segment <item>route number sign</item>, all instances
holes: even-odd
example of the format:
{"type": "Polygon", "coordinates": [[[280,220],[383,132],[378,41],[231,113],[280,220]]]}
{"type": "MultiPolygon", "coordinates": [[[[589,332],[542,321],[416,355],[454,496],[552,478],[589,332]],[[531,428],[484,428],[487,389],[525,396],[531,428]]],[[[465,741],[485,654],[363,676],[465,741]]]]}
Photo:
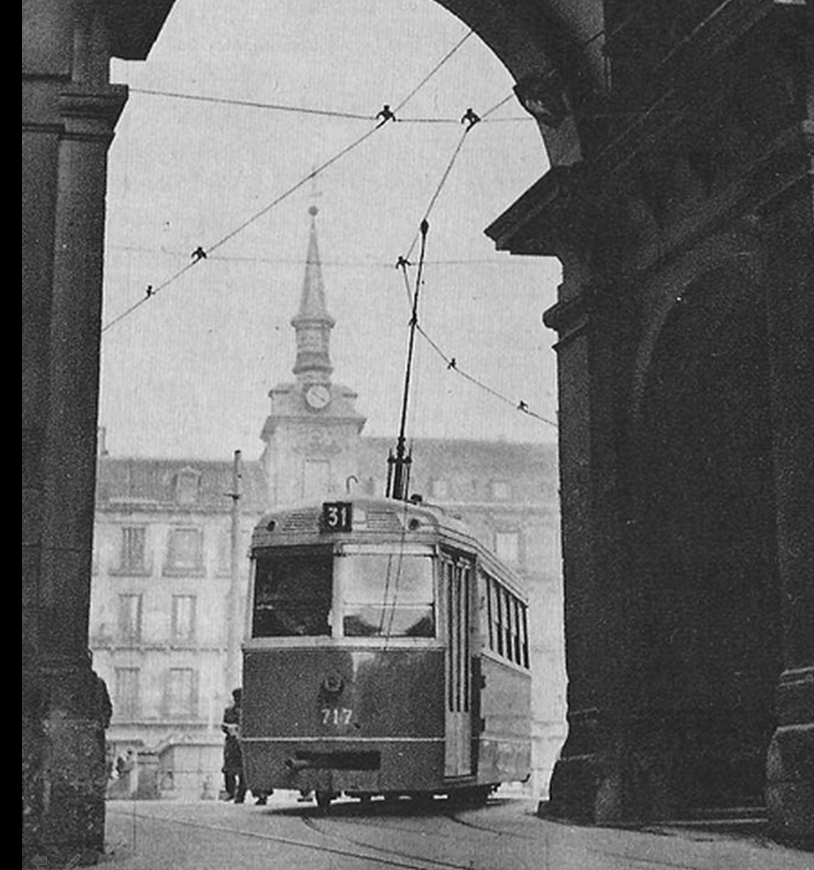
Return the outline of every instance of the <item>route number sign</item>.
{"type": "Polygon", "coordinates": [[[324,531],[331,532],[348,532],[352,530],[352,504],[348,502],[325,502],[322,508],[322,527],[324,531]]]}

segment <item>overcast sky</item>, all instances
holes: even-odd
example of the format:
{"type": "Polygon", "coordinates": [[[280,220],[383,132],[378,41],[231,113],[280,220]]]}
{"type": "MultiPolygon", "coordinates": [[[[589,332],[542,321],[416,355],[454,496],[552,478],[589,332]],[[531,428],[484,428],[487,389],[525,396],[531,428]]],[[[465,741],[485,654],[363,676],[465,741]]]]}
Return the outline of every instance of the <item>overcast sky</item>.
{"type": "MultiPolygon", "coordinates": [[[[408,250],[465,127],[458,121],[469,106],[481,115],[511,93],[512,78],[476,36],[472,35],[399,112],[400,123],[388,123],[320,174],[223,243],[219,243],[313,171],[375,126],[370,120],[278,111],[139,93],[148,90],[317,109],[371,117],[386,103],[397,107],[469,29],[431,0],[413,2],[256,0],[225,4],[207,0],[178,0],[147,63],[114,63],[111,78],[133,89],[110,151],[104,321],[107,325],[143,297],[148,284],[161,290],[103,333],[101,415],[111,454],[227,458],[239,448],[249,460],[259,456],[270,386],[293,378],[294,334],[289,322],[299,305],[312,202],[319,206],[317,221],[328,308],[338,323],[332,334],[333,379],[358,391],[358,409],[368,417],[366,434],[397,436],[410,308],[402,276],[393,263],[408,250]],[[215,251],[172,282],[198,246],[215,251]]],[[[556,420],[554,335],[541,324],[541,313],[555,302],[559,271],[556,261],[499,254],[482,230],[547,170],[540,132],[512,98],[468,133],[431,213],[419,317],[424,330],[460,369],[514,403],[522,400],[538,415],[556,420]]],[[[552,441],[557,430],[457,375],[420,337],[407,434],[421,436],[552,441]]]]}

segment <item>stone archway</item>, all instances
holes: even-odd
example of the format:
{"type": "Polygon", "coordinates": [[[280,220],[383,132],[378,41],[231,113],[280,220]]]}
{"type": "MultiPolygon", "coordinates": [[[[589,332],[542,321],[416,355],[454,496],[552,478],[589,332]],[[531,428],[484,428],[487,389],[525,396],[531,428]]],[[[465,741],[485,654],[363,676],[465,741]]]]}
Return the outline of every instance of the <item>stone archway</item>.
{"type": "Polygon", "coordinates": [[[782,668],[779,573],[777,567],[770,381],[765,292],[740,272],[724,267],[700,276],[682,294],[663,327],[652,356],[639,411],[630,471],[635,576],[629,596],[632,658],[627,719],[630,773],[629,794],[637,817],[685,817],[693,812],[764,805],[765,754],[776,725],[773,693],[782,668]]]}
{"type": "MultiPolygon", "coordinates": [[[[558,807],[600,820],[625,817],[625,759],[645,760],[626,721],[630,657],[623,644],[629,595],[646,615],[659,609],[660,588],[648,587],[643,564],[635,590],[625,577],[625,481],[632,474],[639,501],[677,528],[702,502],[706,458],[728,490],[735,483],[729,455],[706,445],[720,420],[755,421],[757,431],[743,442],[724,439],[741,458],[763,455],[764,417],[757,404],[739,400],[722,419],[714,402],[731,398],[723,388],[734,359],[762,374],[765,363],[736,349],[712,381],[699,370],[698,388],[710,387],[710,417],[687,444],[659,430],[661,415],[685,425],[693,409],[661,388],[644,390],[651,437],[662,438],[654,489],[624,454],[626,404],[645,278],[741,214],[765,224],[772,287],[768,306],[777,561],[783,588],[783,673],[778,683],[778,723],[769,752],[769,799],[779,825],[792,835],[811,837],[814,799],[810,765],[812,741],[811,535],[804,512],[812,428],[801,409],[810,406],[811,164],[811,46],[801,38],[804,4],[733,0],[677,4],[668,2],[444,0],[443,5],[471,26],[519,80],[519,97],[540,123],[553,168],[488,230],[502,250],[560,257],[566,267],[559,303],[546,320],[560,331],[561,439],[570,737],[558,773],[558,807]],[[749,129],[730,154],[720,130],[749,129]],[[676,151],[686,153],[681,180],[669,177],[676,151]],[[749,93],[734,88],[749,68],[749,93]],[[678,469],[693,466],[686,492],[678,469]],[[672,506],[659,488],[682,493],[672,506]]],[[[106,705],[87,656],[87,626],[94,485],[99,328],[106,152],[127,92],[107,80],[110,56],[144,60],[172,5],[172,0],[28,1],[24,4],[23,530],[24,854],[48,853],[63,860],[102,849],[103,804],[99,790],[106,705]]],[[[766,688],[777,645],[758,598],[750,598],[738,617],[716,629],[733,713],[739,662],[754,668],[755,717],[747,716],[746,756],[765,739],[766,688]],[[772,637],[767,656],[733,638],[753,617],[772,637]]],[[[643,776],[665,803],[691,803],[696,774],[674,795],[670,781],[685,774],[664,764],[664,728],[654,727],[652,772],[643,776]]],[[[720,551],[697,520],[687,526],[709,560],[691,560],[665,584],[668,590],[695,589],[720,551]]],[[[668,668],[686,648],[696,669],[713,655],[702,640],[673,644],[638,629],[629,640],[657,652],[668,668]]],[[[664,362],[664,383],[681,385],[683,375],[669,358],[688,349],[681,315],[666,330],[652,372],[664,362]]],[[[710,604],[731,601],[734,561],[705,592],[710,604]]],[[[667,547],[655,526],[642,533],[663,564],[692,546],[667,547]]],[[[761,463],[729,493],[737,500],[766,487],[761,463]]],[[[697,633],[705,625],[697,603],[666,628],[697,633]]],[[[688,687],[681,710],[703,707],[704,692],[688,687]]],[[[763,327],[747,318],[736,325],[744,336],[763,327]]],[[[763,542],[764,509],[749,519],[763,542]]],[[[753,792],[753,773],[745,773],[744,794],[753,792]]]]}
{"type": "MultiPolygon", "coordinates": [[[[127,96],[127,88],[109,83],[109,58],[145,60],[172,6],[174,0],[75,0],[28,0],[23,5],[23,801],[24,857],[40,855],[63,861],[82,855],[88,861],[103,848],[104,796],[104,728],[111,712],[105,689],[92,670],[87,645],[95,474],[99,344],[107,151],[127,96]]],[[[523,73],[551,69],[540,41],[551,28],[542,27],[536,9],[506,9],[498,2],[449,4],[492,47],[510,68],[523,73]]]]}

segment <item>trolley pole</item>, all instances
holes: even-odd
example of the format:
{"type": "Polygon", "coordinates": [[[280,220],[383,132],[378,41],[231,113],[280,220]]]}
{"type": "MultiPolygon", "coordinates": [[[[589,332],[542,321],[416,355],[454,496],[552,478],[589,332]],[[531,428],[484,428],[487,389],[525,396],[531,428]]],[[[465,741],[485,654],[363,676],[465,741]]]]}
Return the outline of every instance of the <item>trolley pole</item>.
{"type": "Polygon", "coordinates": [[[411,456],[407,453],[405,437],[411,374],[414,354],[415,334],[418,327],[418,305],[426,248],[426,242],[429,224],[425,218],[420,225],[421,248],[415,287],[412,296],[412,313],[410,321],[408,350],[402,398],[402,405],[399,434],[396,446],[396,453],[388,455],[388,472],[387,495],[394,499],[404,501],[408,500],[409,475],[411,456]]]}
{"type": "Polygon", "coordinates": [[[242,474],[241,451],[237,449],[234,453],[232,476],[232,490],[228,495],[232,499],[231,512],[230,547],[230,584],[227,598],[226,637],[226,694],[239,685],[239,653],[241,620],[240,615],[240,577],[241,555],[240,527],[241,511],[241,478],[242,474]]]}

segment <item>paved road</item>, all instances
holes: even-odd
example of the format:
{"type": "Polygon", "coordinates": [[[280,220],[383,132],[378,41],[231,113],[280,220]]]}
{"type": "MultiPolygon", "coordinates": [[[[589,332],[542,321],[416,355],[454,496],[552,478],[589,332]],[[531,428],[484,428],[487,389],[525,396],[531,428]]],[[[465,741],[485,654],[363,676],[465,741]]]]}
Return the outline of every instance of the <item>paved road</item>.
{"type": "Polygon", "coordinates": [[[103,863],[128,870],[331,870],[555,870],[671,870],[684,867],[696,870],[814,870],[814,856],[752,839],[682,831],[639,832],[570,826],[541,820],[534,816],[534,803],[518,800],[493,799],[485,809],[454,808],[439,800],[423,811],[406,800],[395,805],[374,802],[366,808],[355,802],[337,801],[326,818],[314,806],[296,803],[294,794],[275,795],[266,807],[208,802],[189,804],[164,802],[108,803],[108,854],[103,863]]]}

